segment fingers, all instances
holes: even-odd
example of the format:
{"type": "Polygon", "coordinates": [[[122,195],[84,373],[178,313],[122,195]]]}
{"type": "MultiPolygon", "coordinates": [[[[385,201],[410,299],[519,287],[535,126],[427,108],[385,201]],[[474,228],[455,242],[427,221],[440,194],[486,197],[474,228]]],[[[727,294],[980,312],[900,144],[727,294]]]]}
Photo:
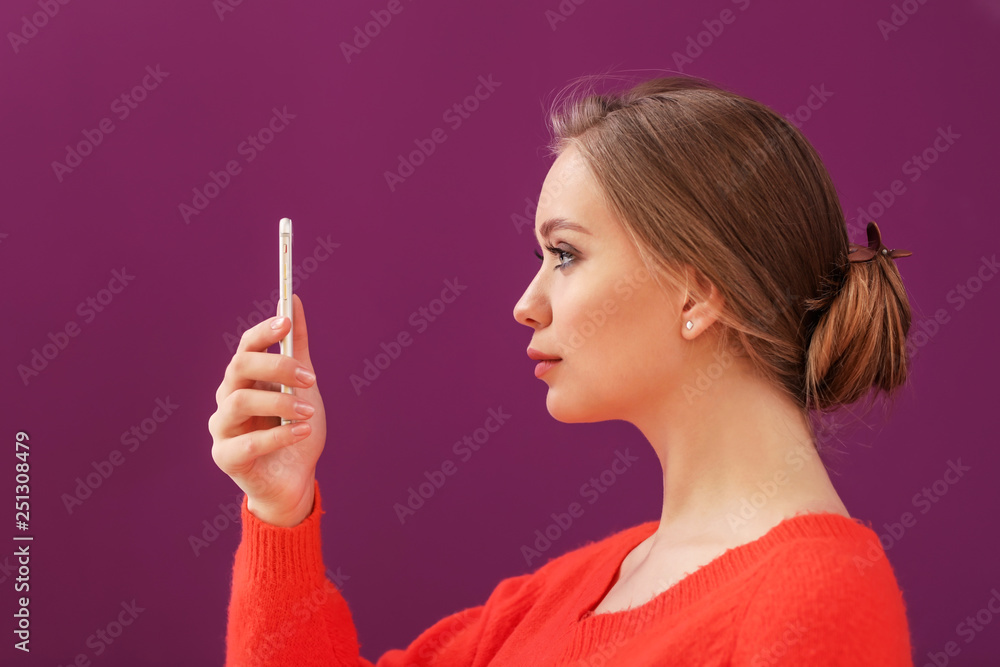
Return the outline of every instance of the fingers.
{"type": "Polygon", "coordinates": [[[241,339],[236,351],[251,351],[264,352],[270,347],[278,342],[287,332],[290,325],[287,318],[281,318],[280,326],[276,329],[272,326],[280,319],[276,316],[267,319],[246,330],[241,339]]]}
{"type": "MultiPolygon", "coordinates": [[[[298,296],[292,295],[292,318],[275,316],[257,324],[244,332],[216,394],[218,409],[209,419],[209,430],[214,439],[212,456],[218,466],[233,477],[250,474],[257,459],[279,449],[303,440],[313,432],[308,420],[315,412],[312,405],[294,395],[276,391],[278,385],[306,388],[314,385],[316,381],[308,352],[308,337],[303,305],[298,296]],[[294,322],[294,358],[266,351],[284,337],[291,326],[291,318],[294,322]],[[278,418],[293,420],[290,424],[278,425],[278,418]]],[[[322,409],[321,401],[315,408],[322,409]]]]}
{"type": "Polygon", "coordinates": [[[278,426],[269,429],[251,431],[233,438],[216,441],[212,449],[213,460],[220,469],[232,476],[246,475],[250,470],[256,459],[301,440],[311,432],[309,424],[305,422],[278,426]],[[298,428],[301,432],[297,434],[292,432],[292,428],[298,428]]]}
{"type": "Polygon", "coordinates": [[[269,382],[295,387],[306,387],[312,385],[315,381],[314,373],[310,367],[305,366],[300,362],[285,355],[247,351],[236,353],[227,367],[223,384],[229,383],[231,387],[230,393],[240,388],[253,386],[254,381],[269,382]]]}
{"type": "Polygon", "coordinates": [[[307,387],[315,382],[315,377],[306,377],[302,372],[314,373],[306,351],[305,363],[297,358],[291,358],[284,355],[267,353],[266,350],[284,336],[290,325],[287,318],[283,318],[280,326],[276,330],[271,327],[280,318],[274,317],[263,321],[244,332],[236,352],[226,370],[224,378],[216,393],[217,405],[221,406],[226,397],[235,391],[253,386],[256,381],[269,382],[295,387],[307,387]]]}
{"type": "Polygon", "coordinates": [[[279,392],[248,388],[243,388],[235,391],[223,400],[218,409],[210,420],[210,430],[214,437],[221,439],[234,437],[242,433],[245,422],[252,417],[282,417],[289,420],[306,420],[314,414],[315,408],[305,401],[292,395],[279,392]]]}

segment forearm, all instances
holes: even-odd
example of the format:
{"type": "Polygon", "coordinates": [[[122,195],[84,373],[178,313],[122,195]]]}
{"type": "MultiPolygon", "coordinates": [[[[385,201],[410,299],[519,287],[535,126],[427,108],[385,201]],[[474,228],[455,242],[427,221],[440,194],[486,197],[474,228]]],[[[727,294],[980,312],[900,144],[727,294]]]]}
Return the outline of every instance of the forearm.
{"type": "Polygon", "coordinates": [[[285,527],[268,524],[249,513],[246,496],[241,507],[243,536],[234,558],[233,578],[227,625],[227,667],[238,667],[273,665],[367,665],[358,656],[357,634],[345,598],[326,576],[322,556],[320,530],[321,500],[316,484],[313,511],[298,525],[285,527]]]}

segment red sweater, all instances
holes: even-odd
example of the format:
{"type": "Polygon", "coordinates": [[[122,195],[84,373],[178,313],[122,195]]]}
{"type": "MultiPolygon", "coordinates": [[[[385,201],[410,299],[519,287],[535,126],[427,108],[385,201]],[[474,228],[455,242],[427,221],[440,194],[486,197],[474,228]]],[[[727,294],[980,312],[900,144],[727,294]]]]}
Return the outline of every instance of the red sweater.
{"type": "MultiPolygon", "coordinates": [[[[502,580],[483,605],[464,609],[435,623],[403,649],[390,649],[374,663],[375,667],[471,666],[480,667],[703,665],[762,667],[774,665],[845,665],[912,666],[909,630],[903,596],[876,533],[856,519],[828,513],[799,515],[785,520],[758,539],[731,549],[644,604],[628,610],[595,615],[589,614],[610,588],[623,558],[658,527],[658,521],[645,522],[551,559],[535,571],[502,580]]],[[[321,498],[317,481],[313,513],[296,527],[277,527],[261,521],[248,512],[246,495],[242,505],[242,540],[235,554],[227,633],[226,667],[250,667],[260,665],[373,667],[373,663],[360,656],[356,630],[345,598],[325,575],[320,536],[321,498]]]]}

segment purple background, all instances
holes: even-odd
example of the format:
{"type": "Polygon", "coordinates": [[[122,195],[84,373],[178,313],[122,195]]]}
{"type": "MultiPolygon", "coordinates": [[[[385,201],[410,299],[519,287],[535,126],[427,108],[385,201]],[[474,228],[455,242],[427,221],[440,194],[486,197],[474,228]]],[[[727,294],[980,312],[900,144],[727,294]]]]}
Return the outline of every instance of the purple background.
{"type": "MultiPolygon", "coordinates": [[[[997,564],[996,331],[1000,282],[975,277],[996,252],[998,1],[927,2],[885,39],[877,25],[895,12],[893,3],[585,2],[552,30],[544,14],[558,2],[409,2],[349,64],[338,47],[387,3],[242,3],[220,17],[210,0],[160,2],[70,2],[15,51],[8,36],[1,48],[4,216],[0,224],[0,260],[4,289],[2,497],[14,496],[14,433],[31,435],[31,656],[12,649],[13,547],[0,547],[0,663],[64,665],[83,652],[98,665],[217,665],[223,658],[230,569],[240,530],[233,523],[196,556],[188,540],[243,494],[212,462],[207,424],[231,349],[226,342],[276,286],[275,230],[280,216],[294,219],[298,262],[323,238],[340,245],[296,288],[307,309],[314,359],[329,412],[330,436],[317,470],[324,497],[324,557],[330,570],[340,569],[367,659],[405,645],[442,616],[484,601],[500,579],[532,570],[519,551],[625,448],[642,459],[555,542],[546,559],[660,514],[661,470],[648,443],[627,423],[563,424],[552,419],[525,352],[531,332],[512,318],[512,309],[537,268],[532,231],[511,221],[537,199],[547,169],[545,106],[574,77],[614,68],[645,77],[681,72],[706,77],[797,119],[832,174],[850,222],[900,179],[906,188],[885,210],[870,209],[889,245],[914,251],[900,263],[921,337],[911,379],[892,412],[845,430],[831,475],[851,513],[878,529],[911,510],[918,521],[887,549],[908,605],[918,664],[953,640],[961,647],[953,665],[992,665],[1000,653],[1000,617],[966,643],[955,626],[984,607],[1000,580],[997,564]],[[392,508],[449,457],[459,471],[402,527],[392,508]],[[347,379],[403,330],[415,341],[358,396],[347,379]],[[489,409],[501,407],[512,417],[469,461],[458,461],[450,445],[482,425],[489,409]],[[383,174],[440,126],[448,138],[393,192],[383,174]],[[117,448],[125,462],[70,515],[61,498],[117,448]],[[231,159],[243,170],[187,224],[178,209],[231,159]],[[51,165],[108,117],[115,129],[60,182],[51,165]],[[16,370],[71,321],[81,330],[26,386],[16,370]],[[455,277],[468,288],[421,334],[407,320],[455,277]],[[144,611],[100,656],[86,640],[134,599],[144,611]],[[442,120],[443,111],[474,92],[481,75],[501,84],[457,130],[442,120]],[[924,515],[911,502],[957,460],[972,469],[924,515]],[[119,440],[167,398],[180,407],[132,453],[119,440]],[[914,183],[903,165],[950,126],[959,137],[914,183]],[[274,107],[295,117],[250,163],[237,147],[269,122],[274,107]],[[110,103],[142,82],[147,66],[169,73],[123,120],[110,103]],[[99,293],[122,267],[135,279],[88,323],[78,305],[99,293]],[[705,28],[727,8],[736,18],[714,37],[705,28]],[[822,86],[833,95],[811,113],[802,105],[822,86]],[[691,62],[674,62],[698,35],[705,45],[691,62]],[[922,328],[940,308],[948,322],[922,328]]],[[[12,0],[1,5],[0,26],[8,34],[41,9],[33,0],[12,0]]],[[[9,499],[0,540],[13,545],[13,510],[9,499]]],[[[853,222],[851,240],[863,243],[862,227],[853,222]]]]}

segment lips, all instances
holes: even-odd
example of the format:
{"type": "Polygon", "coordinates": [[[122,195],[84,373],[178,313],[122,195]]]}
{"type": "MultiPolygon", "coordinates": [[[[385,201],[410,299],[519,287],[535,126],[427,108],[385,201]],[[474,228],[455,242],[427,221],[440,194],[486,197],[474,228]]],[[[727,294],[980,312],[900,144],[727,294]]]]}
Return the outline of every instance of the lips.
{"type": "Polygon", "coordinates": [[[557,356],[541,352],[533,348],[529,347],[527,350],[527,355],[532,359],[538,361],[557,361],[562,359],[557,356]]]}
{"type": "Polygon", "coordinates": [[[532,359],[539,362],[534,369],[535,376],[539,378],[550,369],[558,364],[562,359],[558,357],[547,353],[542,352],[531,347],[527,347],[527,355],[532,359]]]}
{"type": "Polygon", "coordinates": [[[549,371],[553,367],[562,362],[559,360],[544,360],[539,362],[536,366],[534,370],[535,376],[539,378],[545,373],[549,371]]]}

